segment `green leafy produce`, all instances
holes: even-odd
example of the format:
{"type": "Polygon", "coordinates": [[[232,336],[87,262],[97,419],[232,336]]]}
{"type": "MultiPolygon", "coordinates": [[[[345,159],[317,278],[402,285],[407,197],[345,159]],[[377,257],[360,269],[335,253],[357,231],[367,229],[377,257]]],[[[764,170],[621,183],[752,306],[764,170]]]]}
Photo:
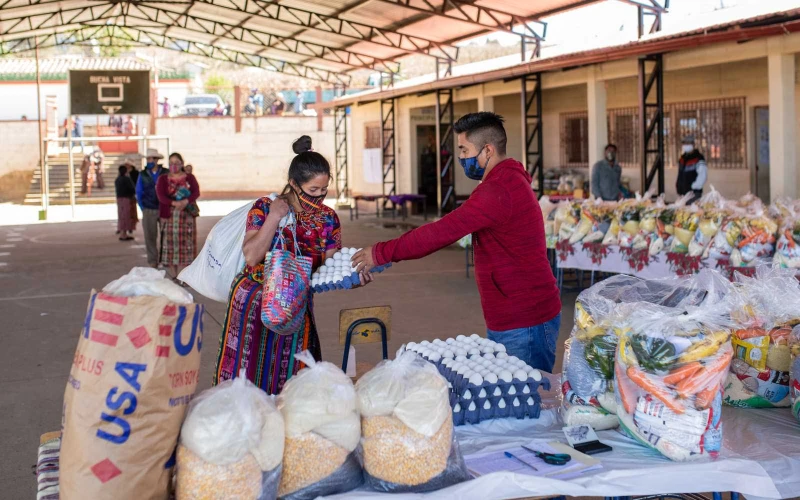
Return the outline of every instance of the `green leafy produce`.
{"type": "Polygon", "coordinates": [[[603,335],[592,338],[585,348],[585,355],[588,365],[605,379],[609,380],[614,378],[614,358],[618,340],[617,335],[603,335]]]}
{"type": "Polygon", "coordinates": [[[671,364],[675,361],[676,355],[676,351],[674,345],[664,339],[635,334],[631,338],[630,344],[637,359],[641,367],[648,372],[663,372],[668,371],[671,364]]]}

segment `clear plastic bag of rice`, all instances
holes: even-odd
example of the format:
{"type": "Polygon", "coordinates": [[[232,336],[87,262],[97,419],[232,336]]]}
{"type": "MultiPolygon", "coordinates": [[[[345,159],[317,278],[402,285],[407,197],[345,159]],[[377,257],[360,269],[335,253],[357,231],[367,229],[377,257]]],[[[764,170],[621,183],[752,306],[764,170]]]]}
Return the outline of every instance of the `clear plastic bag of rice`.
{"type": "Polygon", "coordinates": [[[396,359],[384,361],[362,377],[356,385],[359,409],[362,417],[362,445],[361,452],[366,485],[371,490],[394,493],[403,492],[427,492],[450,486],[470,478],[454,435],[447,383],[434,366],[410,351],[402,351],[397,354],[396,359]]]}
{"type": "Polygon", "coordinates": [[[279,497],[285,500],[302,500],[343,493],[357,488],[363,484],[363,473],[355,453],[360,440],[361,428],[353,383],[337,366],[326,362],[316,362],[307,350],[295,357],[307,366],[287,382],[278,398],[278,405],[286,425],[286,437],[279,497]]]}
{"type": "Polygon", "coordinates": [[[233,498],[267,500],[277,498],[284,448],[284,421],[273,400],[241,375],[204,392],[191,403],[181,430],[176,467],[177,484],[176,499],[181,500],[224,500],[233,498]]]}

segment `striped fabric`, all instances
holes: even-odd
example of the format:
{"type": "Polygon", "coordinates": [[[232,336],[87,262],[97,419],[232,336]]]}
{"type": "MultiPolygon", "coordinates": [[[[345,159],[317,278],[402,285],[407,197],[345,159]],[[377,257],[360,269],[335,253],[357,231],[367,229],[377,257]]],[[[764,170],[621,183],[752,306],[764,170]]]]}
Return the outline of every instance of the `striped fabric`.
{"type": "Polygon", "coordinates": [[[168,219],[162,219],[162,246],[160,263],[166,266],[183,266],[191,264],[196,256],[197,240],[196,219],[189,214],[184,210],[173,210],[172,216],[168,219]]]}
{"type": "Polygon", "coordinates": [[[36,467],[37,483],[37,500],[55,500],[59,499],[59,463],[61,440],[60,433],[50,433],[44,436],[38,450],[38,458],[36,467]]]}

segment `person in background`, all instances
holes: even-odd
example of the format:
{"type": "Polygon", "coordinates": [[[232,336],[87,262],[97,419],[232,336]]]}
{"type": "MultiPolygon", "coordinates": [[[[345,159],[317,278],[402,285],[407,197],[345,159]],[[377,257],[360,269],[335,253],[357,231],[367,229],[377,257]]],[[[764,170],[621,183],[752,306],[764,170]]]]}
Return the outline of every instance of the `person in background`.
{"type": "Polygon", "coordinates": [[[223,109],[222,103],[218,103],[215,108],[211,111],[210,116],[224,116],[224,107],[223,109]]]}
{"type": "MultiPolygon", "coordinates": [[[[242,369],[247,379],[269,394],[278,394],[287,380],[303,368],[303,364],[295,360],[295,354],[308,349],[316,360],[321,360],[321,347],[313,312],[313,295],[309,292],[304,324],[298,332],[292,335],[279,335],[267,329],[261,319],[265,257],[274,245],[278,231],[285,237],[287,251],[295,252],[295,240],[289,227],[279,228],[280,221],[292,210],[296,220],[296,244],[303,256],[312,258],[312,270],[316,270],[341,247],[340,222],[335,212],[324,204],[331,178],[330,164],[322,155],[313,151],[311,137],[303,136],[293,143],[293,150],[296,154],[289,167],[287,184],[282,195],[274,200],[265,196],[255,201],[247,217],[243,247],[247,267],[233,280],[212,383],[215,384],[238,377],[242,369]]],[[[366,284],[372,277],[367,273],[362,273],[361,284],[366,284]]]]}
{"type": "Polygon", "coordinates": [[[129,171],[129,175],[135,187],[138,181],[139,173],[137,164],[140,164],[141,160],[137,155],[134,157],[127,157],[122,164],[127,166],[129,171]]]}
{"type": "Polygon", "coordinates": [[[613,144],[608,144],[604,151],[604,158],[596,163],[592,169],[591,178],[591,193],[597,198],[606,201],[615,201],[621,198],[621,168],[619,164],[616,160],[617,156],[617,147],[613,144]]]}
{"type": "Polygon", "coordinates": [[[260,90],[256,89],[254,95],[254,100],[253,98],[254,103],[256,116],[262,116],[264,113],[264,96],[260,90]]]}
{"type": "Polygon", "coordinates": [[[84,132],[84,126],[82,120],[79,116],[73,116],[73,138],[80,138],[79,145],[80,143],[81,152],[83,153],[85,148],[85,144],[83,140],[84,132]]]}
{"type": "Polygon", "coordinates": [[[27,115],[22,115],[21,118],[22,121],[26,121],[28,120],[27,115]]]}
{"type": "Polygon", "coordinates": [[[450,245],[469,234],[473,235],[476,277],[489,338],[505,345],[509,355],[514,355],[533,367],[552,372],[560,326],[561,310],[560,294],[547,257],[543,216],[535,194],[531,188],[531,178],[521,163],[506,156],[507,138],[502,116],[489,112],[466,114],[453,125],[458,139],[459,161],[468,178],[482,181],[463,204],[438,221],[424,225],[408,232],[396,239],[376,244],[356,253],[352,261],[359,271],[369,270],[379,265],[421,258],[450,245]]]}
{"type": "Polygon", "coordinates": [[[168,97],[165,97],[163,102],[162,105],[162,117],[168,117],[170,116],[171,106],[169,103],[168,97]]]}
{"type": "MultiPolygon", "coordinates": [[[[86,195],[89,191],[90,177],[90,173],[93,168],[92,161],[90,155],[84,155],[81,165],[80,169],[81,175],[81,194],[86,195]]],[[[92,183],[93,185],[93,178],[92,183]]]]}
{"type": "Polygon", "coordinates": [[[103,190],[105,186],[103,175],[103,166],[104,156],[102,152],[98,149],[93,152],[91,156],[91,160],[93,169],[94,177],[97,183],[97,188],[103,190]]]}
{"type": "Polygon", "coordinates": [[[230,99],[225,101],[224,114],[226,116],[232,116],[232,104],[230,103],[230,99]]]}
{"type": "Polygon", "coordinates": [[[129,174],[130,168],[126,163],[119,166],[119,174],[115,181],[115,186],[118,215],[117,233],[120,241],[128,241],[134,239],[133,234],[135,230],[138,219],[136,212],[135,196],[136,192],[135,186],[129,174]]]}
{"type": "Polygon", "coordinates": [[[199,185],[193,175],[185,172],[183,157],[178,153],[172,153],[169,157],[169,170],[167,174],[159,176],[156,186],[156,191],[159,203],[159,215],[162,226],[160,263],[170,271],[173,279],[177,282],[177,277],[181,270],[193,262],[196,256],[197,242],[197,234],[196,217],[200,214],[196,202],[200,195],[199,185]]]}
{"type": "Polygon", "coordinates": [[[189,174],[193,174],[193,166],[190,164],[186,164],[183,169],[185,173],[189,174]]]}
{"type": "Polygon", "coordinates": [[[294,104],[294,113],[297,114],[301,114],[303,110],[304,101],[303,98],[303,94],[299,89],[296,93],[296,96],[294,104]]]}
{"type": "Polygon", "coordinates": [[[688,203],[692,203],[703,195],[703,188],[707,178],[707,167],[704,156],[698,151],[695,145],[695,139],[693,135],[688,135],[683,138],[682,143],[681,156],[679,160],[679,168],[676,183],[676,191],[680,197],[688,193],[693,193],[692,197],[688,203]]]}
{"type": "Polygon", "coordinates": [[[136,198],[143,215],[142,219],[148,264],[154,268],[158,268],[159,258],[159,202],[156,192],[156,186],[159,178],[167,173],[166,169],[157,162],[164,158],[155,148],[148,148],[146,155],[146,168],[140,173],[136,187],[136,198]]]}
{"type": "Polygon", "coordinates": [[[130,115],[128,115],[123,123],[122,128],[123,135],[132,136],[136,134],[136,122],[134,118],[130,115]]]}
{"type": "Polygon", "coordinates": [[[274,114],[277,116],[283,116],[285,109],[285,104],[282,99],[277,99],[275,103],[275,109],[274,114]]]}

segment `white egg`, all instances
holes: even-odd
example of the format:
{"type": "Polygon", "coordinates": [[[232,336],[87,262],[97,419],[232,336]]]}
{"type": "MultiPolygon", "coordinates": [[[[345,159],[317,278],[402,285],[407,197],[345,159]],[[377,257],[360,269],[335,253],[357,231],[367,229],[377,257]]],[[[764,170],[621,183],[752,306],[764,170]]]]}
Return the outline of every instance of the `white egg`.
{"type": "Polygon", "coordinates": [[[491,373],[489,370],[485,369],[478,371],[482,377],[483,377],[485,381],[486,379],[491,373]]]}
{"type": "Polygon", "coordinates": [[[325,265],[329,267],[333,266],[335,261],[334,260],[333,258],[327,258],[325,262],[325,265]]]}
{"type": "Polygon", "coordinates": [[[342,254],[338,252],[333,255],[334,262],[341,262],[342,258],[342,254]]]}
{"type": "Polygon", "coordinates": [[[515,398],[513,401],[512,405],[515,407],[519,407],[521,403],[520,402],[519,398],[515,398]]]}
{"type": "Polygon", "coordinates": [[[516,365],[516,364],[519,360],[519,358],[513,355],[508,357],[508,362],[513,364],[516,365]]]}
{"type": "Polygon", "coordinates": [[[486,382],[490,384],[496,384],[498,380],[498,379],[497,375],[491,372],[489,372],[485,377],[486,382]]]}
{"type": "Polygon", "coordinates": [[[481,386],[483,383],[483,377],[478,373],[474,373],[473,371],[473,374],[469,377],[469,381],[471,385],[472,384],[476,386],[481,386]]]}
{"type": "Polygon", "coordinates": [[[449,368],[450,367],[451,367],[454,361],[452,358],[444,358],[444,360],[442,362],[443,365],[449,368]]]}
{"type": "Polygon", "coordinates": [[[508,383],[512,381],[513,377],[511,372],[507,370],[502,370],[499,375],[500,380],[504,382],[508,383]]]}
{"type": "Polygon", "coordinates": [[[507,404],[506,406],[505,400],[501,399],[498,403],[498,408],[502,409],[506,408],[507,404]]]}
{"type": "Polygon", "coordinates": [[[494,353],[494,349],[491,347],[487,346],[483,346],[481,350],[484,355],[489,355],[494,353]]]}
{"type": "Polygon", "coordinates": [[[437,352],[430,353],[429,360],[435,363],[441,360],[441,354],[437,352]]]}
{"type": "Polygon", "coordinates": [[[463,364],[456,369],[456,372],[460,375],[465,375],[465,373],[469,371],[469,368],[463,364]]]}
{"type": "Polygon", "coordinates": [[[445,342],[449,345],[455,344],[456,340],[452,338],[447,338],[445,342]]]}
{"type": "Polygon", "coordinates": [[[513,385],[509,387],[508,392],[509,395],[515,395],[517,394],[517,390],[516,389],[513,385]]]}
{"type": "Polygon", "coordinates": [[[443,353],[442,352],[443,357],[448,358],[454,358],[454,354],[452,351],[445,349],[443,353]]]}
{"type": "Polygon", "coordinates": [[[343,280],[343,275],[339,273],[338,273],[334,275],[334,277],[333,281],[336,283],[343,280]]]}
{"type": "Polygon", "coordinates": [[[456,413],[460,413],[461,411],[461,407],[460,403],[456,403],[454,407],[453,408],[453,412],[456,413]]]}
{"type": "Polygon", "coordinates": [[[528,378],[527,373],[523,370],[517,370],[513,375],[514,379],[518,380],[521,382],[526,382],[528,378]]]}
{"type": "Polygon", "coordinates": [[[467,351],[465,349],[461,348],[457,348],[454,352],[455,352],[456,356],[465,356],[467,355],[467,351]]]}
{"type": "Polygon", "coordinates": [[[468,368],[463,374],[464,379],[465,379],[469,380],[475,373],[471,368],[468,368]]]}
{"type": "Polygon", "coordinates": [[[462,362],[462,363],[467,361],[467,360],[466,356],[462,355],[456,355],[455,358],[457,361],[462,362]]]}
{"type": "Polygon", "coordinates": [[[469,356],[474,356],[479,357],[481,353],[479,349],[475,348],[473,348],[468,351],[469,356]]]}
{"type": "Polygon", "coordinates": [[[476,406],[474,402],[471,402],[469,406],[468,411],[475,411],[477,407],[476,406]]]}
{"type": "Polygon", "coordinates": [[[464,392],[463,397],[463,399],[469,400],[472,399],[472,392],[468,389],[464,392]]]}
{"type": "Polygon", "coordinates": [[[540,371],[536,369],[534,369],[529,372],[528,373],[528,377],[537,382],[541,381],[542,379],[542,375],[540,371]]]}
{"type": "Polygon", "coordinates": [[[493,393],[493,396],[496,397],[502,396],[502,389],[501,391],[500,387],[496,387],[493,393]]]}
{"type": "Polygon", "coordinates": [[[471,336],[470,334],[470,339],[476,341],[481,338],[478,334],[472,334],[471,336]]]}
{"type": "Polygon", "coordinates": [[[486,410],[490,410],[491,408],[491,404],[488,400],[484,402],[483,408],[486,410]]]}
{"type": "Polygon", "coordinates": [[[424,346],[430,345],[430,342],[428,340],[424,340],[419,343],[424,346]]]}
{"type": "Polygon", "coordinates": [[[456,338],[457,341],[462,341],[467,338],[463,335],[458,335],[456,338]]]}
{"type": "Polygon", "coordinates": [[[503,351],[499,351],[495,353],[496,358],[500,360],[504,360],[508,358],[508,355],[503,351]]]}
{"type": "Polygon", "coordinates": [[[492,353],[484,353],[482,357],[487,360],[494,360],[495,358],[494,354],[492,353]]]}
{"type": "Polygon", "coordinates": [[[530,394],[530,387],[528,385],[524,385],[523,388],[522,393],[525,394],[530,394]]]}
{"type": "Polygon", "coordinates": [[[496,352],[501,352],[505,353],[506,351],[506,347],[502,344],[497,343],[497,344],[493,346],[496,352]]]}
{"type": "Polygon", "coordinates": [[[323,264],[318,270],[319,273],[323,274],[328,271],[328,266],[323,264]]]}

